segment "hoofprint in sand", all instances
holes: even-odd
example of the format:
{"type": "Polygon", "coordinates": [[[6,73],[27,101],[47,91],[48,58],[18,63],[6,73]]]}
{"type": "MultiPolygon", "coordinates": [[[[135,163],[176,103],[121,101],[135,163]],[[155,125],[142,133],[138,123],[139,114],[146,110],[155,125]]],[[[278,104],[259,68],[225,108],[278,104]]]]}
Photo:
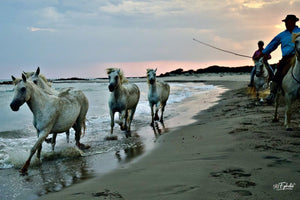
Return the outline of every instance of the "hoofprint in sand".
{"type": "MultiPolygon", "coordinates": [[[[247,87],[248,81],[229,81],[219,80],[206,83],[223,85],[231,90],[223,94],[217,105],[196,115],[197,122],[161,136],[157,141],[158,145],[153,151],[136,162],[129,165],[125,165],[111,173],[73,186],[62,191],[44,196],[41,199],[87,199],[101,198],[122,199],[204,199],[208,200],[220,199],[297,199],[300,194],[299,186],[300,181],[299,171],[300,131],[287,132],[283,126],[283,117],[279,123],[273,123],[272,118],[274,107],[265,105],[256,105],[255,100],[247,95],[247,87]]],[[[300,115],[297,110],[299,103],[293,106],[294,113],[291,125],[296,127],[300,115]]],[[[279,110],[279,114],[283,116],[283,106],[279,110]]]]}

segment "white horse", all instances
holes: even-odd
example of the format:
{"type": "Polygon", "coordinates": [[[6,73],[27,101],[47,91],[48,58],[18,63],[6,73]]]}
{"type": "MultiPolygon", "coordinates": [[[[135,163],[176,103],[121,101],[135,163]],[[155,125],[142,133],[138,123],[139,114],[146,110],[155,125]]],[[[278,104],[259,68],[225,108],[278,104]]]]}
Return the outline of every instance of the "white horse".
{"type": "Polygon", "coordinates": [[[24,74],[22,74],[22,79],[14,86],[14,97],[10,105],[11,109],[14,111],[18,111],[20,106],[21,106],[26,102],[33,114],[33,124],[37,131],[38,139],[37,141],[31,150],[29,157],[20,171],[22,174],[26,174],[32,157],[37,150],[37,157],[39,160],[42,147],[42,143],[50,133],[59,133],[68,131],[72,127],[74,127],[76,144],[81,149],[86,146],[80,142],[81,135],[85,130],[85,126],[86,114],[88,110],[88,101],[85,95],[79,90],[69,90],[57,96],[49,93],[37,86],[32,81],[28,80],[24,74]]]}
{"type": "Polygon", "coordinates": [[[147,69],[147,80],[149,88],[148,97],[149,104],[151,109],[151,115],[152,119],[151,123],[152,127],[154,123],[154,120],[159,120],[158,112],[161,107],[161,113],[160,122],[164,123],[163,122],[163,115],[167,101],[169,97],[170,92],[170,88],[169,84],[162,81],[157,81],[156,78],[156,73],[157,69],[153,70],[154,69],[147,69]],[[155,113],[154,112],[154,106],[156,106],[155,113]]]}
{"type": "MultiPolygon", "coordinates": [[[[36,71],[37,72],[22,72],[25,74],[26,78],[31,78],[29,79],[38,86],[43,89],[50,94],[56,95],[58,96],[64,92],[68,91],[69,90],[76,90],[73,88],[63,88],[59,90],[58,91],[52,88],[51,89],[51,85],[48,81],[44,75],[40,74],[40,68],[38,67],[36,71]]],[[[53,151],[56,143],[56,139],[57,133],[53,133],[53,134],[52,138],[46,138],[45,141],[52,144],[53,151]]],[[[67,143],[69,143],[69,138],[70,132],[68,131],[70,130],[66,131],[66,135],[67,143]]]]}
{"type": "Polygon", "coordinates": [[[108,104],[109,104],[110,113],[111,119],[111,134],[113,134],[114,120],[114,116],[116,112],[119,112],[119,124],[122,130],[126,130],[126,137],[130,136],[130,130],[131,124],[140,96],[140,91],[137,85],[135,84],[128,83],[128,80],[124,77],[123,73],[120,69],[110,68],[106,70],[109,77],[109,85],[108,87],[110,92],[111,92],[108,104]]]}
{"type": "MultiPolygon", "coordinates": [[[[263,60],[263,57],[262,57],[258,60],[254,60],[255,66],[254,86],[255,88],[257,100],[259,100],[259,92],[268,88],[269,84],[269,72],[266,65],[263,60]]],[[[262,103],[263,102],[263,98],[260,98],[260,102],[262,103]]]]}
{"type": "MultiPolygon", "coordinates": [[[[293,41],[295,44],[295,53],[296,51],[295,59],[292,59],[290,68],[286,75],[284,77],[282,81],[282,93],[284,97],[285,103],[285,120],[284,125],[286,126],[286,130],[287,130],[291,131],[292,129],[290,125],[291,115],[291,106],[293,102],[297,99],[300,99],[300,37],[300,33],[296,34],[293,34],[293,41]]],[[[278,120],[278,116],[279,94],[280,96],[279,91],[276,96],[274,120],[276,121],[278,120]]]]}

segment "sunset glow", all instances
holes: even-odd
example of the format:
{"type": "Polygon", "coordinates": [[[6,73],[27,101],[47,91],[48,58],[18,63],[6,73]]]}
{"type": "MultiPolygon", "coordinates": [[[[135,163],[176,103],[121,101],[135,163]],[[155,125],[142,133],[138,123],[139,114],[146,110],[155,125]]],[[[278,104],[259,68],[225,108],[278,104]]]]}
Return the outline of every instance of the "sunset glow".
{"type": "MultiPolygon", "coordinates": [[[[294,14],[299,17],[300,2],[291,0],[236,0],[228,1],[206,0],[139,0],[124,0],[116,1],[106,0],[100,1],[96,0],[58,1],[18,0],[18,6],[12,1],[0,1],[0,7],[2,19],[0,66],[1,70],[0,79],[8,79],[11,75],[20,76],[21,71],[33,71],[38,65],[46,76],[51,78],[62,77],[106,77],[105,70],[108,66],[122,68],[127,76],[143,76],[146,69],[157,67],[159,73],[163,73],[181,68],[185,70],[204,68],[214,65],[234,67],[249,65],[253,65],[251,58],[244,58],[219,51],[195,42],[193,38],[223,49],[245,55],[252,56],[257,47],[257,42],[262,39],[266,46],[273,37],[285,29],[282,19],[288,14],[294,14]]],[[[277,63],[281,56],[280,46],[272,55],[271,63],[277,63]]]]}

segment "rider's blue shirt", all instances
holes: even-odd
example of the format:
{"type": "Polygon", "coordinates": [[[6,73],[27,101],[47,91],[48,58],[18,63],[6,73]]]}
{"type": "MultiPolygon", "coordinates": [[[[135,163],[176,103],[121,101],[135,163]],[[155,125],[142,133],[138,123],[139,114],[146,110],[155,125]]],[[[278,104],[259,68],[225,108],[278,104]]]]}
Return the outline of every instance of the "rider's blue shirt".
{"type": "Polygon", "coordinates": [[[281,43],[281,46],[282,56],[286,56],[291,55],[295,53],[295,47],[293,42],[292,41],[292,34],[294,33],[298,33],[300,32],[300,28],[297,26],[296,25],[291,34],[288,30],[286,30],[280,33],[272,39],[272,40],[266,47],[262,52],[267,55],[274,51],[281,43]]]}

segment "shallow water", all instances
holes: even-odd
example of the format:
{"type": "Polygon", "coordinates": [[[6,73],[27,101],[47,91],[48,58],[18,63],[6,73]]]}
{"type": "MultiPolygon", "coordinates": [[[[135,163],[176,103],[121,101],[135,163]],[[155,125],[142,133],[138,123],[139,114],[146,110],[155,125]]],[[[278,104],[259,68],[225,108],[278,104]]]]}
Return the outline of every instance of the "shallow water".
{"type": "Polygon", "coordinates": [[[30,167],[28,176],[20,176],[18,171],[28,157],[30,149],[35,142],[37,138],[35,129],[32,124],[32,114],[26,105],[23,105],[17,113],[10,110],[9,105],[13,97],[13,86],[5,85],[0,85],[0,120],[1,124],[0,129],[0,199],[35,199],[39,196],[50,192],[57,191],[88,178],[107,173],[125,163],[130,162],[150,151],[154,147],[156,138],[172,129],[192,122],[192,116],[200,110],[211,106],[222,89],[211,85],[205,85],[202,83],[170,83],[171,88],[171,92],[165,112],[165,124],[156,123],[154,129],[149,125],[151,120],[150,113],[150,109],[147,100],[148,87],[146,83],[136,83],[141,91],[141,96],[131,128],[132,132],[132,137],[126,138],[124,132],[119,129],[117,124],[114,128],[114,134],[119,138],[116,140],[105,140],[106,136],[110,135],[110,121],[108,103],[109,94],[106,83],[57,83],[52,86],[57,89],[65,87],[74,87],[82,90],[86,95],[89,100],[89,110],[87,116],[87,127],[85,136],[81,140],[82,143],[91,145],[91,148],[82,152],[75,147],[74,135],[74,131],[71,131],[69,144],[67,143],[65,134],[59,134],[57,137],[57,143],[53,152],[50,144],[43,144],[42,157],[42,164],[35,158],[32,159],[32,163],[30,167]]]}

